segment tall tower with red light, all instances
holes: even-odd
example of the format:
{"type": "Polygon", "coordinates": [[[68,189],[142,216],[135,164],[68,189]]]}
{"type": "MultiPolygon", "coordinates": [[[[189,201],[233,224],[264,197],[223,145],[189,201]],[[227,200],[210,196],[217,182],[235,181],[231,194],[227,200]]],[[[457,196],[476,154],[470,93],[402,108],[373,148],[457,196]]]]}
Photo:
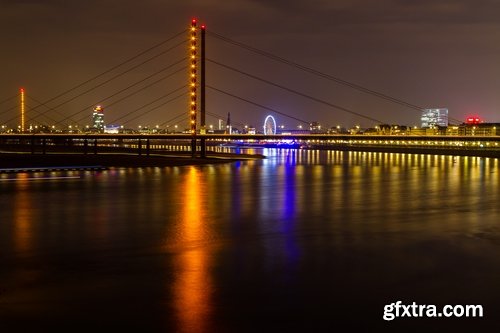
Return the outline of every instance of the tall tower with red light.
{"type": "Polygon", "coordinates": [[[99,105],[94,108],[92,117],[93,125],[93,130],[98,132],[103,133],[105,128],[104,119],[104,110],[102,106],[99,105]]]}
{"type": "Polygon", "coordinates": [[[21,118],[21,132],[24,133],[25,131],[25,92],[24,88],[20,88],[20,92],[21,118]]]}

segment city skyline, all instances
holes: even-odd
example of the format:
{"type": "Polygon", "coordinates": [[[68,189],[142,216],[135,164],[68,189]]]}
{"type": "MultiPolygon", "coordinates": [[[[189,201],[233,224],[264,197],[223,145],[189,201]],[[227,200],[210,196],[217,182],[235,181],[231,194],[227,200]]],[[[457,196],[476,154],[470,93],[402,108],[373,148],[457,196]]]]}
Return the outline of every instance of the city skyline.
{"type": "MultiPolygon", "coordinates": [[[[494,15],[497,5],[490,2],[455,1],[421,2],[415,5],[391,0],[372,4],[366,1],[325,3],[296,1],[271,5],[257,1],[238,1],[226,6],[218,6],[214,3],[194,1],[176,5],[146,1],[138,7],[132,2],[89,2],[85,4],[67,4],[57,1],[43,2],[25,1],[15,4],[1,4],[3,52],[0,58],[7,65],[0,86],[0,101],[17,94],[20,87],[26,87],[27,94],[43,102],[187,28],[191,17],[198,17],[211,31],[328,74],[425,108],[448,107],[450,119],[464,120],[471,115],[478,115],[488,122],[498,122],[498,68],[496,64],[500,48],[493,42],[499,34],[499,21],[494,15]]],[[[208,36],[207,57],[306,94],[384,122],[414,126],[420,123],[420,112],[376,98],[263,58],[243,52],[208,36]]],[[[207,70],[207,83],[308,122],[318,121],[326,126],[360,124],[364,127],[374,126],[374,122],[300,97],[231,72],[209,63],[207,70]]],[[[207,91],[207,111],[221,115],[231,112],[234,121],[259,126],[262,119],[270,112],[212,91],[207,91]]],[[[175,76],[176,84],[163,83],[138,98],[109,108],[103,102],[111,121],[166,92],[185,79],[185,73],[175,76]]],[[[57,112],[68,115],[100,102],[118,89],[118,85],[105,87],[58,108],[57,112]]],[[[153,112],[131,122],[131,128],[140,123],[156,124],[188,109],[187,98],[180,98],[160,113],[153,112]]],[[[163,58],[123,79],[122,85],[135,82],[174,59],[163,58]]],[[[297,126],[297,121],[289,119],[282,122],[289,128],[297,126]]],[[[1,121],[17,116],[15,111],[5,113],[1,121]]],[[[208,115],[207,123],[216,123],[215,117],[208,115]]],[[[180,48],[175,55],[182,57],[184,51],[180,48]]]]}

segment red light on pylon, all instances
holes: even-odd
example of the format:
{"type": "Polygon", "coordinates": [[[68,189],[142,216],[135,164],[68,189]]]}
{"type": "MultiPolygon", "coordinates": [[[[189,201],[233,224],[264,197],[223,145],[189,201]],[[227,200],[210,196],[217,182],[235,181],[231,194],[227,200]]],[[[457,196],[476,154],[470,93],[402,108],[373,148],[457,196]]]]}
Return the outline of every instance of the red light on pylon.
{"type": "Polygon", "coordinates": [[[24,93],[24,88],[20,88],[20,92],[23,93],[24,93]]]}
{"type": "Polygon", "coordinates": [[[197,21],[197,19],[195,18],[194,19],[193,17],[192,22],[194,25],[197,21]]]}
{"type": "Polygon", "coordinates": [[[201,25],[201,29],[205,30],[206,26],[205,25],[201,25]]]}

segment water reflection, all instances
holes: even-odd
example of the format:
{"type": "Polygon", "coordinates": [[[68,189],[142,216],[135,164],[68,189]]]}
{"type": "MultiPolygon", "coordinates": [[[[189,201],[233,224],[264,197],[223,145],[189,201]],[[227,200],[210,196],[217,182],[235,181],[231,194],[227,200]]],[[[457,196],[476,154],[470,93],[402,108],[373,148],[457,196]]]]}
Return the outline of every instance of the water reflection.
{"type": "MultiPolygon", "coordinates": [[[[105,311],[91,313],[96,322],[105,321],[113,328],[117,320],[124,326],[168,328],[173,332],[248,332],[265,331],[286,332],[309,327],[310,323],[336,323],[351,314],[359,321],[360,306],[367,304],[366,313],[380,312],[382,302],[402,298],[431,303],[477,304],[489,300],[493,305],[498,292],[500,230],[498,226],[500,191],[499,164],[497,159],[463,157],[357,152],[268,150],[268,159],[199,167],[121,169],[89,174],[80,180],[56,181],[23,181],[24,175],[18,175],[20,181],[1,181],[0,259],[8,258],[0,266],[0,301],[4,309],[21,300],[32,309],[30,313],[20,310],[18,317],[0,309],[0,324],[6,318],[16,328],[22,316],[36,328],[45,314],[60,312],[56,318],[66,318],[69,312],[74,320],[64,328],[88,320],[88,308],[111,309],[115,316],[108,317],[105,311]],[[44,279],[30,279],[28,288],[19,282],[27,270],[39,273],[44,279]],[[8,286],[7,296],[2,296],[2,286],[8,286]]],[[[314,329],[304,331],[335,331],[314,329]]]]}
{"type": "Polygon", "coordinates": [[[297,178],[301,176],[295,174],[295,167],[287,165],[281,168],[278,172],[283,188],[281,192],[282,196],[279,210],[281,213],[281,231],[284,236],[284,250],[286,261],[285,266],[286,272],[286,279],[290,280],[294,279],[294,270],[296,267],[300,254],[300,250],[296,242],[295,237],[296,228],[295,224],[297,223],[296,217],[299,212],[299,207],[297,207],[297,201],[301,199],[302,188],[297,183],[297,178]]]}
{"type": "Polygon", "coordinates": [[[206,197],[205,193],[206,185],[197,167],[190,167],[187,173],[183,175],[183,184],[180,193],[182,197],[181,201],[183,206],[178,228],[178,235],[175,241],[181,248],[174,261],[175,273],[175,279],[173,287],[174,305],[178,318],[178,332],[208,332],[209,319],[211,315],[211,303],[212,283],[209,270],[210,266],[211,251],[209,247],[199,246],[198,242],[202,242],[209,236],[208,225],[209,221],[206,220],[206,197]]]}
{"type": "Polygon", "coordinates": [[[28,183],[30,175],[26,173],[18,173],[15,183],[16,188],[14,200],[13,213],[14,224],[13,237],[16,252],[24,254],[32,250],[34,237],[33,234],[33,206],[31,200],[31,196],[28,191],[29,185],[28,183]]]}

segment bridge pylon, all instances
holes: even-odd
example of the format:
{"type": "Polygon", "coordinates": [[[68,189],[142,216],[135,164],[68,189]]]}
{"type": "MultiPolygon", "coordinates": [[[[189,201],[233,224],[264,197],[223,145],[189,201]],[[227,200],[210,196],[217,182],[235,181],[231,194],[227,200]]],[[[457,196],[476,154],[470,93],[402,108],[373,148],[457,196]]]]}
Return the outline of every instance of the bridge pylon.
{"type": "MultiPolygon", "coordinates": [[[[192,136],[191,145],[191,151],[192,157],[196,157],[197,147],[197,128],[198,108],[200,112],[200,134],[206,134],[205,90],[205,25],[201,25],[200,30],[198,28],[196,19],[192,19],[189,34],[190,47],[189,48],[189,90],[190,94],[189,105],[189,112],[190,132],[192,136]],[[200,93],[198,98],[198,70],[199,72],[199,91],[200,93]],[[198,43],[198,29],[200,32],[200,43],[198,43]],[[200,103],[198,107],[198,99],[200,103]],[[201,50],[198,49],[201,45],[201,50]]],[[[206,142],[205,138],[200,138],[200,154],[202,158],[206,157],[206,142]]]]}
{"type": "Polygon", "coordinates": [[[191,145],[191,153],[193,158],[196,153],[196,132],[197,128],[196,124],[197,120],[197,99],[197,54],[197,19],[192,19],[190,28],[189,33],[190,37],[189,60],[190,64],[189,69],[190,73],[189,78],[190,84],[189,82],[190,97],[189,108],[190,130],[192,136],[191,145]]]}
{"type": "MultiPolygon", "coordinates": [[[[205,98],[205,32],[206,26],[201,24],[201,46],[200,69],[200,134],[206,134],[206,121],[205,98]]],[[[206,158],[206,139],[202,137],[200,140],[200,154],[202,158],[206,158]]]]}

